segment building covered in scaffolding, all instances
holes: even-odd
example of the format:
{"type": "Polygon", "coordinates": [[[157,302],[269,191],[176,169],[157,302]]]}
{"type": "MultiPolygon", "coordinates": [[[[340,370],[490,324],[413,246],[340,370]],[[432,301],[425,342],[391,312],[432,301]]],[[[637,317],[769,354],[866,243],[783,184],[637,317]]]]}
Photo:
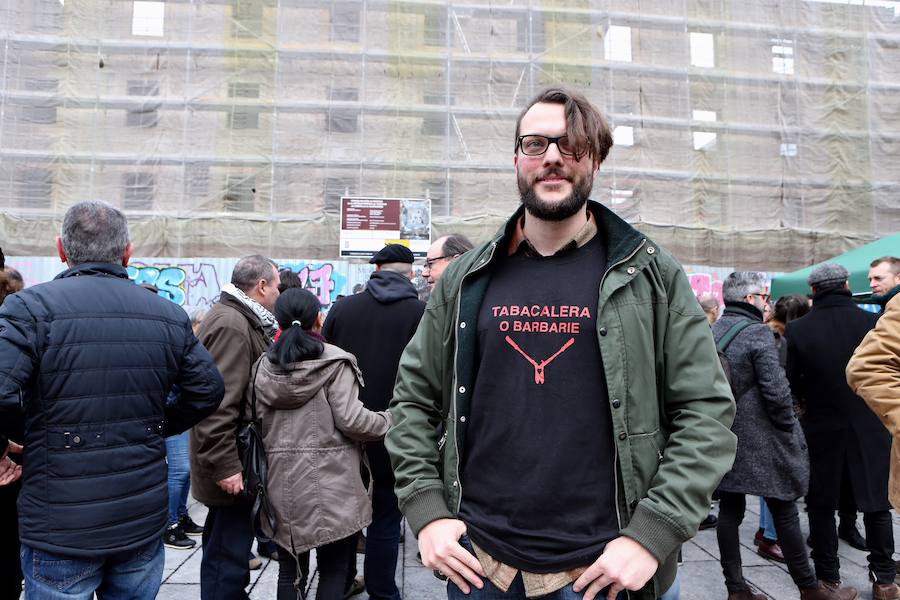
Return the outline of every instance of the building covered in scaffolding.
{"type": "Polygon", "coordinates": [[[593,195],[685,262],[779,271],[807,265],[900,228],[900,2],[782,0],[221,0],[0,0],[0,244],[9,255],[47,255],[66,207],[85,198],[105,199],[127,211],[141,256],[236,256],[256,250],[272,256],[337,257],[341,196],[430,198],[435,233],[460,231],[477,240],[492,234],[518,204],[512,164],[514,123],[523,105],[544,86],[567,85],[582,89],[609,115],[617,144],[596,179],[593,195]]]}

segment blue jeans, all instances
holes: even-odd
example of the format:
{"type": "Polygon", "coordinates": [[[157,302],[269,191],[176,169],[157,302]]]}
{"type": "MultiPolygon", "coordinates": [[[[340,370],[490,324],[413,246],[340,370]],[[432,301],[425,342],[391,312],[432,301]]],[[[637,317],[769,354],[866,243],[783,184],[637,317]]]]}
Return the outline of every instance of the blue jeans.
{"type": "Polygon", "coordinates": [[[760,513],[759,528],[764,530],[763,534],[765,539],[771,541],[777,541],[778,537],[775,529],[774,520],[771,512],[765,502],[764,498],[759,497],[760,513]]]}
{"type": "Polygon", "coordinates": [[[182,516],[188,514],[186,505],[189,492],[190,482],[189,441],[189,433],[186,431],[180,434],[165,438],[167,455],[168,473],[169,515],[168,522],[169,526],[175,525],[182,516]]]}
{"type": "Polygon", "coordinates": [[[680,572],[676,572],[676,577],[669,589],[661,596],[660,596],[659,600],[680,600],[680,572]]]}
{"type": "Polygon", "coordinates": [[[398,501],[393,491],[393,484],[389,481],[377,481],[373,482],[373,519],[367,530],[364,564],[364,578],[367,592],[371,600],[400,600],[401,596],[395,581],[395,575],[398,558],[402,514],[398,507],[398,501]]]}
{"type": "Polygon", "coordinates": [[[139,549],[96,558],[78,558],[55,554],[32,548],[23,542],[20,553],[25,582],[25,597],[46,600],[91,600],[95,591],[100,600],[153,600],[157,596],[162,580],[164,565],[164,550],[161,538],[139,549]]]}

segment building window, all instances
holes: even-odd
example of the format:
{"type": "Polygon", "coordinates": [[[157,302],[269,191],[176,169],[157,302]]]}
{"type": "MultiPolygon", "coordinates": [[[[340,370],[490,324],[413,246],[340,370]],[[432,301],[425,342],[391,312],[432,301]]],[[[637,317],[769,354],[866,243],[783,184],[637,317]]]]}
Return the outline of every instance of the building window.
{"type": "Polygon", "coordinates": [[[223,197],[223,207],[225,211],[244,212],[253,212],[255,208],[256,181],[254,175],[229,175],[226,181],[226,187],[223,197]]]}
{"type": "MultiPolygon", "coordinates": [[[[328,112],[326,116],[326,129],[328,132],[343,133],[355,133],[358,129],[358,120],[359,110],[356,108],[346,108],[329,106],[328,112]]],[[[359,98],[358,88],[343,88],[331,87],[328,94],[330,102],[358,102],[359,98]]]]}
{"type": "Polygon", "coordinates": [[[693,66],[709,68],[715,67],[715,39],[712,33],[690,32],[690,59],[693,66]]]}
{"type": "Polygon", "coordinates": [[[424,45],[429,46],[441,47],[445,46],[447,42],[446,35],[447,17],[445,11],[440,9],[431,9],[424,13],[424,45]]]}
{"type": "Polygon", "coordinates": [[[139,36],[163,37],[164,33],[165,7],[165,2],[161,1],[142,1],[136,0],[133,4],[132,35],[139,36]]]}
{"type": "Polygon", "coordinates": [[[634,190],[627,189],[611,188],[610,191],[610,195],[611,205],[618,206],[629,202],[633,200],[635,195],[634,190]]]}
{"type": "MultiPolygon", "coordinates": [[[[56,122],[57,116],[56,99],[52,97],[30,100],[28,105],[22,106],[22,119],[27,122],[39,124],[52,124],[56,122]]],[[[24,87],[26,91],[54,94],[58,91],[58,79],[32,78],[25,78],[24,82],[24,87]]]]}
{"type": "MultiPolygon", "coordinates": [[[[694,130],[692,134],[694,150],[703,151],[707,151],[715,149],[717,138],[717,133],[710,131],[694,130]]],[[[694,121],[713,122],[717,122],[717,115],[716,111],[702,110],[693,110],[692,117],[694,121]]]]}
{"type": "MultiPolygon", "coordinates": [[[[229,126],[233,129],[257,129],[259,126],[259,118],[260,110],[258,106],[233,106],[230,111],[229,116],[229,126]]],[[[259,99],[259,84],[251,83],[237,82],[229,84],[228,93],[229,98],[244,99],[259,99]]]]}
{"type": "Polygon", "coordinates": [[[780,156],[785,157],[796,157],[798,153],[798,145],[795,143],[781,143],[779,152],[780,156]]]}
{"type": "Polygon", "coordinates": [[[26,7],[31,7],[32,11],[32,29],[37,31],[52,32],[62,31],[64,18],[64,4],[63,0],[31,0],[20,5],[26,7]]]}
{"type": "Polygon", "coordinates": [[[263,4],[264,0],[232,0],[232,36],[238,38],[249,38],[258,37],[262,35],[263,15],[263,4]]]}
{"type": "Polygon", "coordinates": [[[431,216],[450,216],[451,212],[451,207],[450,194],[448,188],[449,181],[443,179],[428,179],[423,181],[425,192],[425,197],[431,200],[431,216]]]}
{"type": "Polygon", "coordinates": [[[342,2],[336,2],[331,9],[331,27],[330,38],[333,41],[352,42],[360,42],[360,34],[361,8],[358,3],[342,2]]]}
{"type": "Polygon", "coordinates": [[[185,175],[186,179],[186,190],[188,195],[195,197],[204,197],[209,194],[210,171],[210,166],[207,164],[194,164],[187,167],[185,175]]]}
{"type": "Polygon", "coordinates": [[[622,26],[612,25],[608,27],[604,40],[604,55],[606,60],[613,61],[632,62],[632,51],[631,28],[627,26],[622,26]]]}
{"type": "Polygon", "coordinates": [[[341,198],[345,196],[355,196],[357,179],[353,177],[326,177],[324,181],[324,209],[326,213],[339,214],[341,207],[341,198]]]}
{"type": "Polygon", "coordinates": [[[772,68],[775,73],[790,75],[794,75],[794,49],[793,40],[785,39],[772,39],[772,68]]]}
{"type": "Polygon", "coordinates": [[[423,117],[421,132],[423,135],[442,136],[447,133],[448,118],[446,114],[438,114],[436,115],[427,115],[423,117]]]}
{"type": "Polygon", "coordinates": [[[37,167],[24,167],[20,171],[17,178],[17,195],[20,205],[25,208],[51,208],[52,198],[53,177],[50,169],[37,167]]]}
{"type": "Polygon", "coordinates": [[[155,194],[156,180],[155,175],[149,173],[135,172],[123,174],[123,208],[126,210],[148,210],[153,208],[153,203],[155,194]]]}
{"type": "Polygon", "coordinates": [[[634,128],[630,126],[618,126],[614,128],[613,135],[614,145],[619,146],[634,146],[634,128]]]}
{"type": "MultiPolygon", "coordinates": [[[[148,101],[144,100],[138,108],[128,108],[126,116],[126,126],[148,128],[155,127],[158,123],[158,109],[161,104],[157,101],[148,101]]],[[[154,97],[159,95],[159,82],[150,80],[129,80],[127,83],[127,93],[130,96],[149,97],[154,97]]]]}

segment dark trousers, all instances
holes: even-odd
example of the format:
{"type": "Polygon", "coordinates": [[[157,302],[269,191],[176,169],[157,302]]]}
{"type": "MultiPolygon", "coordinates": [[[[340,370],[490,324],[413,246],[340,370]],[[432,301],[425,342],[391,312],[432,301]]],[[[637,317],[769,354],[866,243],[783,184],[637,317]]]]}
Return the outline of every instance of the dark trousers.
{"type": "Polygon", "coordinates": [[[305,552],[295,557],[289,550],[278,546],[278,563],[277,600],[304,600],[308,582],[310,552],[305,552]]]}
{"type": "Polygon", "coordinates": [[[366,550],[364,561],[364,575],[366,590],[371,600],[400,600],[401,597],[395,580],[400,538],[400,528],[402,516],[398,506],[398,501],[393,489],[392,481],[376,480],[373,485],[373,519],[367,530],[366,550]]]}
{"type": "MultiPolygon", "coordinates": [[[[893,582],[896,570],[892,556],[894,545],[891,516],[888,510],[875,512],[864,513],[865,536],[869,552],[868,559],[870,569],[880,584],[893,582]]],[[[818,578],[829,581],[839,581],[838,536],[835,521],[834,510],[818,509],[810,509],[808,512],[813,549],[812,556],[818,578]]]]}
{"type": "MultiPolygon", "coordinates": [[[[316,600],[339,600],[344,597],[348,568],[348,556],[355,556],[357,540],[357,534],[353,535],[315,549],[319,580],[316,596],[316,600]]],[[[277,600],[303,600],[309,568],[309,554],[305,553],[296,559],[287,550],[279,549],[279,564],[277,600]],[[299,575],[299,584],[295,585],[299,575]]]]}
{"type": "Polygon", "coordinates": [[[240,504],[226,507],[210,506],[202,535],[203,551],[200,576],[202,600],[247,600],[248,596],[245,590],[250,582],[249,559],[253,537],[250,524],[251,504],[240,504]]]}
{"type": "MultiPolygon", "coordinates": [[[[789,572],[794,582],[800,589],[817,587],[817,581],[808,560],[799,522],[798,512],[794,502],[765,497],[765,501],[771,511],[779,543],[782,549],[789,572]]],[[[731,492],[720,492],[720,508],[717,529],[717,536],[725,582],[729,593],[733,593],[749,589],[743,577],[740,552],[739,527],[743,519],[745,510],[745,495],[731,492]]]]}
{"type": "Polygon", "coordinates": [[[20,560],[20,546],[18,526],[18,516],[16,502],[21,486],[19,481],[5,486],[0,486],[0,566],[0,600],[18,600],[21,594],[23,577],[20,560]]]}

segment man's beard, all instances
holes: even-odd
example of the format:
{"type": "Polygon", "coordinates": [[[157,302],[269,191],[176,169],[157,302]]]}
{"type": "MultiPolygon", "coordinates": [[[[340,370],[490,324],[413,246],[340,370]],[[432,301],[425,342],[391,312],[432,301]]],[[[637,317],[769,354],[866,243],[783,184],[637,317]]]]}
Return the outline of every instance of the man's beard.
{"type": "MultiPolygon", "coordinates": [[[[586,203],[591,195],[593,179],[585,178],[576,184],[569,179],[572,186],[572,192],[564,198],[556,202],[552,203],[540,199],[535,190],[536,179],[534,184],[529,186],[519,174],[517,178],[522,203],[530,215],[540,220],[557,222],[562,221],[578,213],[586,203]]],[[[564,176],[557,171],[549,171],[540,177],[553,175],[564,176]]]]}

